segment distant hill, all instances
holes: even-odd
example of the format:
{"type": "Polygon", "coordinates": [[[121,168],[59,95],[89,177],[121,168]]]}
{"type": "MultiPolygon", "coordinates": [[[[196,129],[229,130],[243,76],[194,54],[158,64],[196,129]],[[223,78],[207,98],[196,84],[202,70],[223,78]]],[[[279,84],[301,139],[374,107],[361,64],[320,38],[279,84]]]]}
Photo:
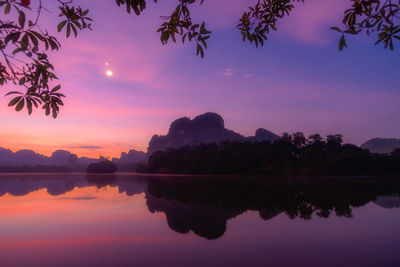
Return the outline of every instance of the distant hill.
{"type": "Polygon", "coordinates": [[[133,149],[126,153],[127,152],[122,152],[120,158],[114,158],[113,157],[112,162],[117,165],[118,169],[118,171],[132,171],[136,169],[138,164],[146,162],[146,153],[141,151],[137,151],[133,149]]]}
{"type": "MultiPolygon", "coordinates": [[[[6,171],[15,172],[21,171],[26,169],[33,172],[40,171],[55,171],[55,172],[68,170],[73,171],[80,171],[85,170],[88,165],[98,162],[99,159],[84,157],[80,157],[68,151],[62,150],[54,151],[50,157],[37,153],[31,150],[20,150],[15,152],[15,153],[8,149],[2,148],[0,146],[0,172],[6,171]],[[35,168],[26,168],[28,167],[37,167],[35,168]],[[62,166],[64,168],[57,168],[62,166]],[[21,169],[22,166],[25,167],[21,169]]],[[[132,150],[127,153],[123,152],[120,158],[114,158],[113,161],[121,170],[135,169],[136,165],[134,165],[145,161],[145,153],[140,151],[132,150]]]]}
{"type": "Polygon", "coordinates": [[[150,139],[148,150],[148,155],[151,155],[154,151],[164,150],[168,148],[178,148],[187,145],[191,146],[203,143],[219,143],[226,140],[233,141],[248,141],[253,142],[268,141],[273,142],[279,139],[279,136],[267,130],[261,128],[257,130],[255,136],[247,137],[233,131],[225,128],[224,121],[220,114],[209,112],[198,116],[191,120],[190,118],[186,117],[179,118],[171,123],[168,134],[163,136],[155,135],[150,139]]]}
{"type": "Polygon", "coordinates": [[[137,151],[133,149],[128,152],[129,153],[123,152],[122,151],[120,158],[113,158],[112,161],[113,162],[118,165],[128,164],[135,163],[143,162],[144,161],[146,157],[146,153],[141,151],[137,151]]]}
{"type": "Polygon", "coordinates": [[[373,138],[361,145],[361,148],[366,149],[373,153],[390,153],[397,148],[400,148],[400,139],[390,138],[373,138]]]}
{"type": "Polygon", "coordinates": [[[61,150],[54,151],[50,157],[48,157],[30,150],[19,150],[14,153],[10,150],[4,148],[0,148],[0,166],[35,166],[39,165],[46,166],[62,166],[83,165],[87,165],[98,160],[84,157],[78,158],[77,155],[73,154],[69,151],[61,150]]]}

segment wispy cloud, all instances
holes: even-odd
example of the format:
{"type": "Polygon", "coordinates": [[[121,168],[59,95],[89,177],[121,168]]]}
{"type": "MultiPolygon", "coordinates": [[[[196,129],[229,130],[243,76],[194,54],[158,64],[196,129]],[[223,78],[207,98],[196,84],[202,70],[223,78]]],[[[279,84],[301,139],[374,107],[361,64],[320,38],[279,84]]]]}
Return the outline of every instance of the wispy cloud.
{"type": "Polygon", "coordinates": [[[81,149],[94,150],[98,150],[103,148],[101,146],[87,145],[79,145],[77,146],[68,146],[68,148],[75,149],[81,149]]]}
{"type": "Polygon", "coordinates": [[[98,197],[92,196],[78,196],[74,197],[66,197],[60,198],[63,200],[93,200],[97,198],[98,197]]]}
{"type": "Polygon", "coordinates": [[[235,72],[234,68],[226,68],[224,72],[223,73],[224,76],[229,77],[233,76],[235,73],[235,72]]]}
{"type": "Polygon", "coordinates": [[[308,0],[303,3],[297,3],[290,16],[282,20],[278,34],[279,35],[286,35],[290,38],[300,42],[312,43],[317,44],[322,44],[326,43],[335,36],[334,32],[330,30],[330,27],[340,25],[341,19],[343,16],[343,12],[350,6],[349,1],[341,0],[308,0]]]}

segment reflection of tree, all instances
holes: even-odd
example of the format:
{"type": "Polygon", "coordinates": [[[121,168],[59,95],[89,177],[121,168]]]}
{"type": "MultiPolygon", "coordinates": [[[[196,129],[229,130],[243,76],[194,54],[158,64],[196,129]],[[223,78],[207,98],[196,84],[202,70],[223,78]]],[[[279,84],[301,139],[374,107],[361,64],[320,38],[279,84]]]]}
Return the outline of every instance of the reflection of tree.
{"type": "Polygon", "coordinates": [[[115,183],[116,179],[116,175],[108,174],[103,175],[99,174],[88,174],[87,173],[86,178],[89,183],[89,184],[93,184],[97,186],[99,188],[104,187],[111,184],[115,183]]]}
{"type": "Polygon", "coordinates": [[[327,218],[333,213],[337,216],[352,217],[352,208],[362,206],[380,196],[400,195],[400,181],[394,178],[274,178],[266,179],[245,177],[247,178],[174,177],[150,178],[147,188],[146,196],[148,208],[152,212],[165,212],[168,224],[172,229],[180,233],[186,233],[190,230],[201,236],[211,239],[222,236],[226,228],[226,221],[248,210],[254,210],[259,211],[260,217],[265,220],[270,220],[282,212],[292,219],[299,218],[307,220],[311,219],[313,215],[327,218]]]}

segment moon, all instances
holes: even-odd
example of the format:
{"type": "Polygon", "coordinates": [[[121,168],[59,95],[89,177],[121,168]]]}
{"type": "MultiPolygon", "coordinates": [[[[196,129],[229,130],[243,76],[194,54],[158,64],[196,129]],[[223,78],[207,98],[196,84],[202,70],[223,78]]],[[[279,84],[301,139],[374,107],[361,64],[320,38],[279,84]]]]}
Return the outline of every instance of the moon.
{"type": "Polygon", "coordinates": [[[113,71],[109,69],[108,70],[107,69],[105,73],[107,77],[112,77],[113,75],[113,71]]]}

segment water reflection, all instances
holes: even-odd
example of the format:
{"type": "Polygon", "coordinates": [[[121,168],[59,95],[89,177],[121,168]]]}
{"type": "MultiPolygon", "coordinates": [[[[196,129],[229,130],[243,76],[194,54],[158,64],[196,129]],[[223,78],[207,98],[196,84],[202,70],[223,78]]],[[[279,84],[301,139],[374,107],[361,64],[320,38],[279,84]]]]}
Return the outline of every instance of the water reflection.
{"type": "MultiPolygon", "coordinates": [[[[118,175],[46,174],[33,174],[31,175],[0,175],[0,196],[8,194],[15,196],[22,196],[41,189],[46,189],[48,194],[56,196],[64,194],[77,188],[92,186],[102,188],[107,186],[118,187],[118,193],[130,196],[144,193],[148,210],[152,213],[161,212],[165,214],[168,225],[174,231],[184,234],[191,231],[199,236],[209,239],[217,239],[225,234],[227,221],[249,211],[257,211],[262,220],[269,220],[282,213],[292,219],[297,218],[308,220],[315,216],[326,218],[333,216],[353,217],[352,209],[373,202],[383,208],[400,208],[400,180],[395,178],[279,178],[202,177],[118,175]]],[[[79,200],[92,200],[94,196],[82,196],[79,200]]]]}

